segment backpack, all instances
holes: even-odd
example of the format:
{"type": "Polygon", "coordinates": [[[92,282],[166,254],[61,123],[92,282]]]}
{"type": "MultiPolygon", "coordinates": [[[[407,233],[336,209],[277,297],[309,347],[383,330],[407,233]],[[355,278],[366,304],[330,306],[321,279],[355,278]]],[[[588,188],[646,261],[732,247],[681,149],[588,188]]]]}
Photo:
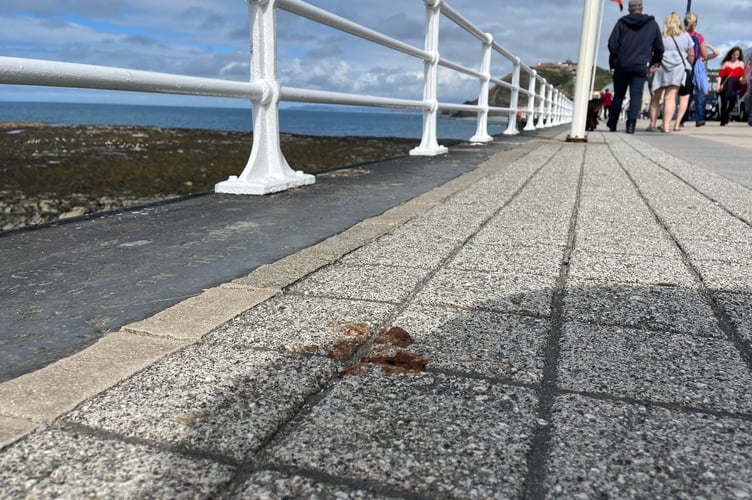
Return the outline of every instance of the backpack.
{"type": "Polygon", "coordinates": [[[695,59],[693,67],[692,82],[696,91],[702,95],[706,95],[708,92],[708,78],[706,69],[700,53],[700,39],[695,35],[691,35],[694,43],[694,53],[695,59]]]}

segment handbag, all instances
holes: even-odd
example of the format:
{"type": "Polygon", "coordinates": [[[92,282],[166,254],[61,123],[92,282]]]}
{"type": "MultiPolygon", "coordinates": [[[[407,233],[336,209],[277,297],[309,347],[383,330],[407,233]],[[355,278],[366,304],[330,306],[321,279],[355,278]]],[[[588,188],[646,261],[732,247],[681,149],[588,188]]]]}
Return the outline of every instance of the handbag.
{"type": "Polygon", "coordinates": [[[716,91],[719,94],[723,93],[725,89],[725,85],[727,80],[728,80],[728,76],[724,76],[720,81],[717,86],[716,91]]]}
{"type": "Polygon", "coordinates": [[[693,65],[692,78],[692,82],[696,92],[700,95],[704,95],[708,94],[708,78],[705,63],[701,56],[700,39],[694,34],[692,38],[695,44],[694,51],[695,57],[695,61],[693,65]]]}
{"type": "Polygon", "coordinates": [[[678,44],[673,36],[671,36],[672,39],[682,60],[682,64],[685,69],[685,77],[683,82],[679,90],[679,96],[687,95],[691,93],[693,89],[692,82],[692,70],[688,67],[684,56],[679,48],[678,44]]]}

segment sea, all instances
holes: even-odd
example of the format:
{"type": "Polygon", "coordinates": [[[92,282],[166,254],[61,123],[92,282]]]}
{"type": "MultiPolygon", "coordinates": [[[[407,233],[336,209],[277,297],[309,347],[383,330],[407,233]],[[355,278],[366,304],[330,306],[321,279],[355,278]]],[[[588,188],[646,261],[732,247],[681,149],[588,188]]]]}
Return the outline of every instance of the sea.
{"type": "MultiPolygon", "coordinates": [[[[43,122],[54,126],[71,125],[123,125],[234,131],[252,131],[252,115],[250,105],[246,108],[208,107],[192,107],[144,105],[29,102],[0,102],[0,121],[24,121],[43,122]]],[[[359,109],[355,110],[317,107],[280,110],[280,132],[304,135],[414,138],[419,141],[422,135],[422,113],[417,113],[359,109]]],[[[471,119],[444,118],[437,121],[437,134],[440,139],[467,140],[476,133],[476,121],[471,119]]],[[[506,121],[489,122],[488,132],[492,135],[502,134],[506,127],[506,121]]]]}

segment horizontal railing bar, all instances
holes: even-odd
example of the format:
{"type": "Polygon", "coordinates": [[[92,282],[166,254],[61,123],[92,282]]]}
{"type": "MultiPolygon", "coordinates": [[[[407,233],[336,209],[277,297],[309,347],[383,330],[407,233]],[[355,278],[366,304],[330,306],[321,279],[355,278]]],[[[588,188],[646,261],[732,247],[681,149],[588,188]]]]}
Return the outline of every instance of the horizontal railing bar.
{"type": "Polygon", "coordinates": [[[287,11],[353,35],[379,44],[418,58],[428,62],[432,59],[432,55],[428,52],[363,26],[314,6],[306,3],[300,0],[277,0],[277,7],[287,11]]]}
{"type": "Polygon", "coordinates": [[[513,111],[511,107],[489,107],[489,113],[508,113],[511,111],[513,111]]]}
{"type": "MultiPolygon", "coordinates": [[[[442,110],[449,111],[455,111],[476,112],[483,111],[483,107],[478,105],[466,104],[444,103],[438,103],[438,108],[442,110]]],[[[513,109],[508,107],[488,107],[489,112],[491,111],[509,113],[513,109]]]]}
{"type": "Polygon", "coordinates": [[[506,49],[504,48],[496,42],[492,42],[491,47],[492,45],[493,51],[494,50],[502,55],[511,61],[516,61],[517,58],[506,49]]]}
{"type": "Polygon", "coordinates": [[[532,75],[533,69],[527,65],[523,62],[520,62],[520,64],[521,70],[526,72],[532,75]]]}
{"type": "Polygon", "coordinates": [[[423,101],[392,98],[335,92],[329,91],[320,91],[289,87],[282,87],[280,90],[280,97],[282,101],[334,104],[359,105],[381,107],[390,107],[410,109],[418,109],[423,110],[430,109],[431,105],[429,102],[423,101]]]}
{"type": "Polygon", "coordinates": [[[481,42],[486,43],[489,38],[487,34],[481,31],[465,18],[446,3],[442,3],[441,8],[441,13],[461,27],[466,31],[480,40],[481,42]]]}
{"type": "Polygon", "coordinates": [[[503,80],[494,78],[491,78],[490,81],[491,82],[509,89],[513,89],[514,87],[512,84],[503,80]]]}
{"type": "Polygon", "coordinates": [[[102,90],[112,90],[237,98],[260,100],[264,98],[264,87],[259,83],[231,81],[143,71],[112,67],[53,61],[8,57],[0,56],[0,82],[7,84],[32,85],[80,88],[94,88],[102,90]]]}
{"type": "Polygon", "coordinates": [[[439,59],[438,64],[443,67],[462,73],[481,79],[485,78],[484,74],[477,71],[460,65],[451,61],[443,59],[439,59]]]}
{"type": "Polygon", "coordinates": [[[477,112],[482,111],[483,108],[481,106],[468,104],[442,103],[438,103],[438,108],[442,110],[451,111],[462,111],[477,112]]]}

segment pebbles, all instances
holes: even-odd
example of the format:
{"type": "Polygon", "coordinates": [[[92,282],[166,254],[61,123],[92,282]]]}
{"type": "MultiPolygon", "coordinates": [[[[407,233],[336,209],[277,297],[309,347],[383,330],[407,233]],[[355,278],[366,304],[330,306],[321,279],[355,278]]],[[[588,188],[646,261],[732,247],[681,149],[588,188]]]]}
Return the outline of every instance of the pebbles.
{"type": "Polygon", "coordinates": [[[78,217],[92,213],[109,211],[152,202],[170,197],[169,195],[152,198],[139,198],[131,196],[106,196],[94,197],[81,194],[76,194],[63,197],[55,197],[54,193],[46,196],[28,196],[21,192],[0,191],[0,229],[6,231],[32,225],[42,224],[70,218],[78,217]]]}

